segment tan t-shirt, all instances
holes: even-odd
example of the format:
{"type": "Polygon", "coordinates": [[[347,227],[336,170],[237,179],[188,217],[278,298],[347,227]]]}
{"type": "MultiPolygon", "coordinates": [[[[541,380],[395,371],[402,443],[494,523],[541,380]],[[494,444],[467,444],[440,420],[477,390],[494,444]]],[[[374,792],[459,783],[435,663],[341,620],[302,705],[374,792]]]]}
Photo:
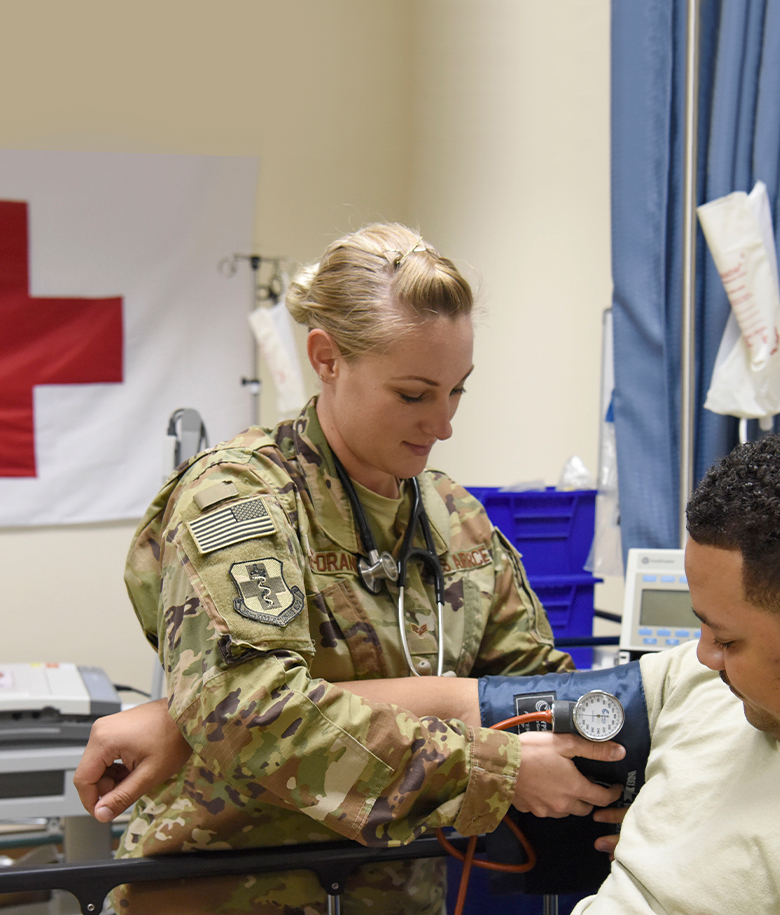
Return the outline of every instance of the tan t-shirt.
{"type": "Polygon", "coordinates": [[[643,656],[641,666],[648,707],[652,744],[647,766],[647,780],[624,821],[611,873],[596,895],[580,902],[572,915],[721,915],[780,912],[780,839],[778,789],[780,785],[780,743],[747,723],[742,704],[716,674],[697,662],[695,641],[665,652],[643,656]]]}

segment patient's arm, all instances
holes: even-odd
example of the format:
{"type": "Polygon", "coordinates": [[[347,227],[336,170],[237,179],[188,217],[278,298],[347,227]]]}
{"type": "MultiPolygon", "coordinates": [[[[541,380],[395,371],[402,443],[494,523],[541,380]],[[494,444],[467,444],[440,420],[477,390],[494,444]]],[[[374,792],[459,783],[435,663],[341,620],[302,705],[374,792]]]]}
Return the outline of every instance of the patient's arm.
{"type": "Polygon", "coordinates": [[[341,682],[336,685],[348,690],[372,703],[390,703],[409,710],[418,717],[432,716],[443,719],[457,718],[472,727],[481,727],[478,692],[479,681],[473,678],[441,677],[408,677],[393,679],[382,679],[341,682]]]}
{"type": "MultiPolygon", "coordinates": [[[[150,790],[177,773],[191,755],[191,749],[167,709],[167,700],[162,699],[98,719],[93,725],[88,744],[74,776],[74,782],[85,810],[101,822],[111,821],[150,790]]],[[[336,684],[357,694],[372,703],[389,702],[408,709],[418,716],[431,715],[442,718],[459,718],[471,726],[479,727],[478,680],[465,678],[411,677],[385,680],[352,681],[336,684]]]]}
{"type": "MultiPolygon", "coordinates": [[[[93,727],[89,742],[74,777],[74,784],[87,811],[103,823],[113,819],[144,794],[180,770],[192,752],[167,710],[167,700],[159,700],[98,720],[93,727]]],[[[518,809],[544,816],[586,815],[596,805],[607,805],[619,796],[620,786],[608,789],[592,784],[578,772],[571,762],[573,755],[607,759],[623,749],[613,744],[593,744],[575,735],[544,733],[522,734],[523,759],[514,802],[518,809]]],[[[429,715],[445,719],[457,718],[472,726],[479,727],[478,681],[474,679],[426,677],[360,681],[337,684],[374,703],[391,702],[421,717],[429,715]]]]}

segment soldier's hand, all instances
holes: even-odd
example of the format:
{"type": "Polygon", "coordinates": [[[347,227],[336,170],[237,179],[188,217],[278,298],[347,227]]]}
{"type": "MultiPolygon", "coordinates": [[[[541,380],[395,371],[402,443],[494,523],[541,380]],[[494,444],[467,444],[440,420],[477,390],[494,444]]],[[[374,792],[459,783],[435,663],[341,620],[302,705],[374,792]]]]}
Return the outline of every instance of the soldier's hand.
{"type": "Polygon", "coordinates": [[[564,817],[570,815],[584,816],[590,813],[594,806],[605,807],[618,799],[622,792],[622,785],[616,785],[607,788],[591,782],[577,769],[572,761],[573,757],[584,757],[596,760],[615,761],[624,757],[625,749],[615,742],[595,743],[573,734],[554,734],[550,732],[525,732],[519,736],[521,743],[521,761],[513,802],[514,806],[522,812],[529,812],[541,817],[564,817]]]}
{"type": "Polygon", "coordinates": [[[179,771],[191,754],[191,749],[167,711],[167,701],[163,699],[141,705],[112,715],[99,718],[93,725],[88,743],[73,780],[85,810],[101,822],[110,822],[147,792],[179,771]]]}

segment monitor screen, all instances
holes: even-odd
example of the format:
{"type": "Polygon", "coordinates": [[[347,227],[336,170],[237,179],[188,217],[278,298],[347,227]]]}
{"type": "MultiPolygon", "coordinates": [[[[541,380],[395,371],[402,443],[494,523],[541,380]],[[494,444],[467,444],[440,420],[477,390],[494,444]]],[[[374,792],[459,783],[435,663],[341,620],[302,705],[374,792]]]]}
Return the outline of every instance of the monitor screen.
{"type": "Polygon", "coordinates": [[[640,625],[652,626],[700,628],[701,623],[693,613],[691,606],[690,592],[686,590],[647,589],[642,591],[640,610],[640,625]]]}

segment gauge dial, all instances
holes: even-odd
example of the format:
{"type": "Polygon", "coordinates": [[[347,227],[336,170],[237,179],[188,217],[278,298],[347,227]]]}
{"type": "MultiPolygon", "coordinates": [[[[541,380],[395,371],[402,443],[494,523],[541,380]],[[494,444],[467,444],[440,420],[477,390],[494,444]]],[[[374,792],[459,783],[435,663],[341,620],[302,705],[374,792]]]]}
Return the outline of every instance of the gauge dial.
{"type": "Polygon", "coordinates": [[[611,694],[601,690],[594,690],[585,694],[576,702],[573,714],[574,724],[580,734],[587,739],[594,741],[606,741],[612,739],[622,728],[624,721],[624,710],[618,699],[611,694]]]}

